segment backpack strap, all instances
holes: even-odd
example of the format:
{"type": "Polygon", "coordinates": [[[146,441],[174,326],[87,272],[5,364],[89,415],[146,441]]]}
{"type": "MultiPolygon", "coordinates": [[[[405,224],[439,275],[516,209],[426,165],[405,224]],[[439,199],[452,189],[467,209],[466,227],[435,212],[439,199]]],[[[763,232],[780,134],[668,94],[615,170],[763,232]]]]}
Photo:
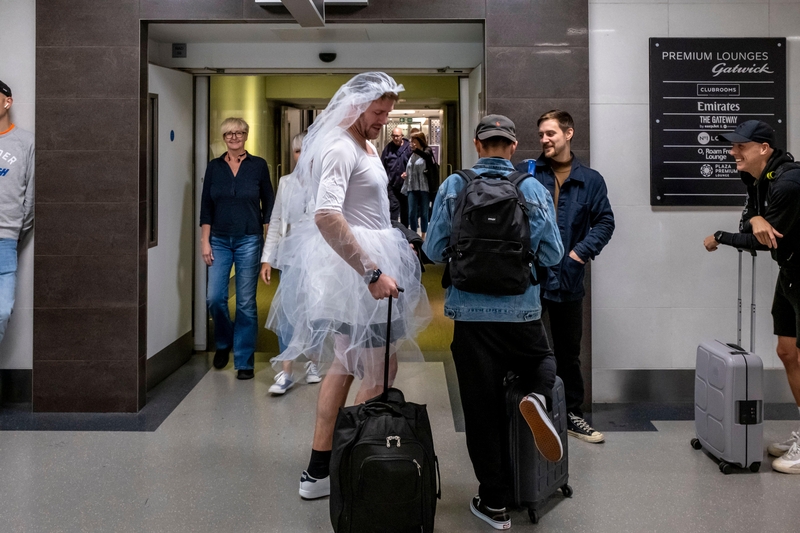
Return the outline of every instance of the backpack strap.
{"type": "Polygon", "coordinates": [[[519,187],[524,180],[530,177],[534,177],[528,172],[521,172],[516,170],[510,174],[505,177],[518,187],[519,187]]]}
{"type": "Polygon", "coordinates": [[[458,175],[468,184],[472,181],[478,177],[477,173],[469,169],[465,169],[463,170],[456,170],[454,173],[458,175]]]}

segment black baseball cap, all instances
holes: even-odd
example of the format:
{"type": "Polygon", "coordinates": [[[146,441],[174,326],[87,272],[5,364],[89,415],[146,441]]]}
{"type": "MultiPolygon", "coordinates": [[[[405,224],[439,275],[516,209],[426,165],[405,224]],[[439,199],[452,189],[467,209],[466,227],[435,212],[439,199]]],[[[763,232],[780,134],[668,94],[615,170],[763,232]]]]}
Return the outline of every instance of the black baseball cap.
{"type": "Polygon", "coordinates": [[[745,143],[749,142],[766,143],[773,148],[775,147],[775,133],[773,128],[768,124],[762,121],[754,120],[748,120],[738,125],[733,132],[719,135],[723,138],[734,143],[745,143]]]}
{"type": "Polygon", "coordinates": [[[480,140],[484,140],[493,137],[503,137],[515,142],[517,141],[515,129],[515,124],[509,118],[502,115],[486,115],[479,123],[476,129],[475,137],[480,140]]]}
{"type": "Polygon", "coordinates": [[[10,87],[0,80],[0,93],[4,94],[7,97],[11,97],[12,93],[10,87]]]}

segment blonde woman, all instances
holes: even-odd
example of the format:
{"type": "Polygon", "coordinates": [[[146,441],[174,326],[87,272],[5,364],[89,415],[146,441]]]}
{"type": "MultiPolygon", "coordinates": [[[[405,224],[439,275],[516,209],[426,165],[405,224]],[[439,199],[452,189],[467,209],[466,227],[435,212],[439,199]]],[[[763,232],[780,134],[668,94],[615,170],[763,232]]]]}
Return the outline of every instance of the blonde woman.
{"type": "Polygon", "coordinates": [[[258,328],[256,297],[260,253],[272,210],[274,197],[266,161],[247,152],[245,146],[249,130],[248,124],[242,118],[226,118],[221,125],[221,135],[228,149],[223,155],[209,162],[203,184],[200,218],[202,256],[208,267],[207,305],[213,321],[216,346],[214,365],[219,370],[228,365],[231,349],[234,354],[234,364],[238,379],[250,379],[254,377],[254,357],[258,328]],[[236,309],[235,322],[231,321],[228,306],[231,266],[235,266],[236,282],[236,309]]]}

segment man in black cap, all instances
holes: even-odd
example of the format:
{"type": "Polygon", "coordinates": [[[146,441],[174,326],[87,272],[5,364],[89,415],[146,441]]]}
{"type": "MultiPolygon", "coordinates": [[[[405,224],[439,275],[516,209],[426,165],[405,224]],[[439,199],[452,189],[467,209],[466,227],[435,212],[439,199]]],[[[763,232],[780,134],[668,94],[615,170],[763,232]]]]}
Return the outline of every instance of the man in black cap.
{"type": "Polygon", "coordinates": [[[12,92],[8,85],[0,81],[0,343],[4,336],[9,318],[13,309],[15,298],[18,244],[33,226],[34,180],[34,136],[29,132],[20,129],[11,122],[10,111],[13,103],[12,92]]]}
{"type": "MultiPolygon", "coordinates": [[[[747,187],[747,198],[737,234],[719,231],[703,240],[707,251],[715,251],[720,243],[743,249],[769,249],[773,258],[780,267],[772,308],[774,334],[778,336],[777,353],[785,367],[790,387],[800,411],[800,347],[798,343],[800,328],[800,164],[794,162],[792,155],[775,146],[775,132],[766,122],[750,120],[738,125],[734,131],[720,136],[733,143],[729,153],[734,157],[742,180],[747,187]]],[[[785,441],[771,444],[768,448],[769,454],[779,457],[773,461],[773,469],[786,473],[800,474],[800,428],[785,441]]]]}
{"type": "MultiPolygon", "coordinates": [[[[514,502],[503,379],[512,370],[531,392],[521,402],[519,408],[531,428],[537,448],[549,461],[559,461],[563,453],[561,441],[547,414],[555,381],[556,364],[542,322],[538,285],[531,284],[529,271],[522,276],[516,293],[497,294],[493,288],[515,271],[512,260],[503,262],[479,279],[481,292],[476,288],[464,289],[455,274],[452,280],[462,288],[451,285],[446,290],[444,314],[455,321],[451,350],[456,367],[465,422],[467,447],[479,485],[479,493],[470,503],[471,512],[496,529],[507,529],[511,526],[506,507],[514,502]]],[[[458,208],[467,196],[461,193],[468,187],[479,197],[477,186],[493,187],[495,182],[506,178],[517,184],[518,190],[512,188],[514,204],[520,205],[518,193],[524,196],[529,229],[530,249],[534,261],[545,267],[559,263],[564,251],[556,224],[552,200],[544,187],[529,176],[519,181],[526,173],[516,173],[510,159],[517,145],[514,123],[503,115],[488,115],[477,126],[474,143],[480,158],[473,168],[469,186],[462,175],[453,174],[442,183],[435,198],[432,216],[423,250],[433,260],[442,264],[454,255],[463,256],[460,248],[453,250],[450,243],[451,234],[465,236],[458,228],[466,218],[480,220],[476,225],[496,228],[517,227],[508,219],[477,209],[467,212],[458,208]]],[[[447,267],[453,271],[453,262],[447,267]]]]}

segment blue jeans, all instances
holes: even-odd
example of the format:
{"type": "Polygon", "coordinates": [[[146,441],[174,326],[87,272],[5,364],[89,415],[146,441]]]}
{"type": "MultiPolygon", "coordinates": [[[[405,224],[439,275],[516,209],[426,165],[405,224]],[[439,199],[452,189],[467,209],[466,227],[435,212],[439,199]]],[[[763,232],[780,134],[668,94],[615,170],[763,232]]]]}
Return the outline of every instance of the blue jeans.
{"type": "Polygon", "coordinates": [[[421,218],[421,229],[422,233],[426,233],[428,224],[429,214],[429,191],[408,191],[409,219],[409,228],[413,231],[417,232],[417,220],[421,218]]]}
{"type": "Polygon", "coordinates": [[[258,325],[256,295],[263,239],[261,235],[247,235],[239,237],[220,237],[211,235],[210,242],[214,258],[213,263],[208,269],[207,306],[214,322],[216,350],[233,348],[234,358],[234,368],[239,369],[254,369],[254,354],[258,332],[258,325]],[[229,293],[228,289],[231,268],[235,264],[236,300],[235,322],[231,322],[228,305],[229,293]]]}
{"type": "Polygon", "coordinates": [[[18,241],[15,239],[2,238],[0,241],[0,343],[5,335],[8,322],[14,306],[15,298],[17,262],[17,247],[18,241]]]}

